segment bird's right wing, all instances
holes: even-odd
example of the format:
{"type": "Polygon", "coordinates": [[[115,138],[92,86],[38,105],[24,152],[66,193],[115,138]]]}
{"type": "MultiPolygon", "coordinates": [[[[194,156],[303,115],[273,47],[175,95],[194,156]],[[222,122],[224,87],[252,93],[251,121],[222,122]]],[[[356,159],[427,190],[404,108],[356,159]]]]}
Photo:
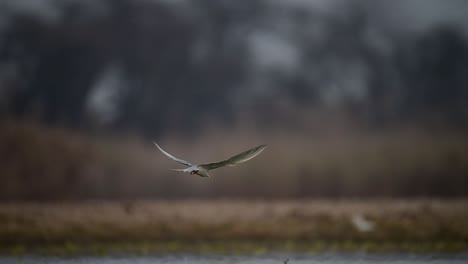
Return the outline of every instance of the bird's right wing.
{"type": "Polygon", "coordinates": [[[153,141],[153,142],[158,149],[165,155],[175,161],[182,164],[187,166],[189,167],[193,166],[192,164],[186,161],[175,157],[170,154],[162,149],[157,143],[153,141]]]}
{"type": "Polygon", "coordinates": [[[261,145],[241,153],[223,161],[205,164],[197,165],[207,170],[210,170],[225,166],[234,166],[240,163],[246,162],[247,161],[255,157],[263,151],[266,147],[266,145],[261,145]]]}

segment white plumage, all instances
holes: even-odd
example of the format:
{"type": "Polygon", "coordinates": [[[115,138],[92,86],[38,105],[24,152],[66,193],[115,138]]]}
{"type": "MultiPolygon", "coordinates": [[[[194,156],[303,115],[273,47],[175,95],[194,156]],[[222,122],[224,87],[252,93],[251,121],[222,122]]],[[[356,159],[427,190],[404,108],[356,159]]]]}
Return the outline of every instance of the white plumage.
{"type": "Polygon", "coordinates": [[[189,172],[190,174],[194,174],[198,175],[202,177],[210,177],[208,171],[218,168],[226,166],[234,166],[241,163],[245,162],[255,157],[263,151],[266,147],[266,145],[261,145],[243,152],[228,159],[222,161],[210,163],[195,165],[189,162],[175,157],[164,150],[155,142],[153,142],[158,149],[165,155],[175,161],[188,167],[189,168],[183,169],[173,169],[176,171],[189,172]]]}

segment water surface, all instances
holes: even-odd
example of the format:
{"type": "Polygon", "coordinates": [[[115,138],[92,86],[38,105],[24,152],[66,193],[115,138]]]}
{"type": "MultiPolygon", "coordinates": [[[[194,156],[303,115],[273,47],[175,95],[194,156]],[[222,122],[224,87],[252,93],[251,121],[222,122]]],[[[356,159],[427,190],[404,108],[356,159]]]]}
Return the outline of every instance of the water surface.
{"type": "Polygon", "coordinates": [[[457,264],[464,264],[468,263],[468,254],[448,255],[423,255],[401,254],[331,254],[307,255],[281,255],[249,256],[224,256],[220,255],[210,256],[179,255],[175,256],[96,256],[62,257],[29,256],[15,257],[0,257],[0,263],[11,264],[16,264],[20,263],[29,264],[37,263],[68,264],[125,264],[129,263],[136,264],[218,264],[280,264],[285,263],[285,259],[289,259],[288,264],[312,264],[316,263],[327,264],[341,264],[348,263],[365,264],[378,263],[382,264],[391,263],[397,263],[399,264],[410,263],[457,264]]]}

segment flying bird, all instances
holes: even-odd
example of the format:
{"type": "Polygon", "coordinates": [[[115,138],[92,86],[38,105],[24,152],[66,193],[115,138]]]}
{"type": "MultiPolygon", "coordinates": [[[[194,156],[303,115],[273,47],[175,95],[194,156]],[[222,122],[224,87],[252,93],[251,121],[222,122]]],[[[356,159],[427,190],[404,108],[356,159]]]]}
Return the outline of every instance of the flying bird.
{"type": "Polygon", "coordinates": [[[165,155],[175,161],[188,167],[189,168],[183,169],[172,169],[176,171],[188,172],[192,175],[195,174],[202,177],[210,177],[208,171],[218,168],[226,166],[234,166],[241,163],[245,162],[253,158],[262,152],[266,147],[266,145],[261,145],[248,150],[223,161],[216,162],[203,164],[199,165],[195,165],[191,163],[181,159],[175,157],[164,150],[155,142],[153,141],[156,147],[165,155]]]}

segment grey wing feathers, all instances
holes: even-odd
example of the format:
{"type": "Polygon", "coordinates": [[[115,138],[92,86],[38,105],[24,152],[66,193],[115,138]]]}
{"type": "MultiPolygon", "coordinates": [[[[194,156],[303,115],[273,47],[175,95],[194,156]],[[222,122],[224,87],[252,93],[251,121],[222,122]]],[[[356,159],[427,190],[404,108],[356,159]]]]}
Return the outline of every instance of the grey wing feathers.
{"type": "Polygon", "coordinates": [[[266,147],[266,145],[261,145],[241,153],[223,161],[198,165],[206,170],[210,170],[225,166],[234,166],[240,163],[246,162],[247,161],[253,158],[262,152],[266,147]]]}
{"type": "Polygon", "coordinates": [[[187,167],[193,166],[192,164],[186,161],[175,157],[163,150],[157,143],[153,141],[153,142],[158,149],[164,154],[168,157],[175,161],[184,165],[189,166],[187,167]]]}

